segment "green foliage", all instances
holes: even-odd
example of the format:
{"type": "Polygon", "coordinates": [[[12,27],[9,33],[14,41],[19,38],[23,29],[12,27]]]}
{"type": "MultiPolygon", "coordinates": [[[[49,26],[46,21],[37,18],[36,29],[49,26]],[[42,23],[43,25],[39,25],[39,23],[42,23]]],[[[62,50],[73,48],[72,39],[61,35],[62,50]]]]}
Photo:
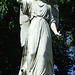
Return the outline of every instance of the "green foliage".
{"type": "Polygon", "coordinates": [[[55,39],[56,36],[53,36],[53,39],[56,41],[53,41],[53,45],[54,55],[54,60],[55,66],[56,64],[59,70],[59,74],[62,75],[68,75],[68,73],[73,65],[74,63],[74,58],[68,55],[71,54],[73,55],[73,51],[71,51],[69,50],[70,46],[74,43],[72,43],[74,39],[73,37],[75,37],[73,34],[74,34],[75,25],[74,27],[75,20],[74,22],[75,18],[74,19],[75,6],[75,2],[74,2],[70,0],[58,0],[59,7],[60,13],[59,17],[60,15],[60,23],[58,31],[59,30],[60,30],[62,35],[62,37],[60,37],[59,41],[56,37],[55,39]],[[71,41],[68,43],[66,41],[68,36],[69,40],[71,41]]]}
{"type": "Polygon", "coordinates": [[[2,71],[0,71],[0,75],[2,75],[2,71]]]}
{"type": "Polygon", "coordinates": [[[54,52],[53,50],[54,56],[54,64],[57,65],[57,66],[59,70],[59,74],[62,75],[67,75],[68,73],[66,72],[69,72],[73,64],[73,60],[72,57],[69,56],[69,54],[72,54],[72,51],[69,51],[69,47],[66,42],[66,39],[64,35],[67,35],[66,34],[62,35],[59,39],[59,41],[56,37],[55,39],[56,36],[53,36],[53,48],[54,52]],[[55,41],[54,42],[54,40],[55,40],[55,41]]]}
{"type": "Polygon", "coordinates": [[[19,12],[19,6],[15,0],[8,0],[10,1],[6,0],[1,0],[0,3],[0,16],[1,14],[0,19],[0,35],[1,33],[0,40],[0,58],[1,56],[0,61],[1,59],[0,64],[0,68],[2,72],[2,75],[7,75],[5,74],[9,75],[13,75],[13,74],[17,75],[18,73],[20,63],[21,57],[21,50],[20,43],[19,39],[20,41],[19,35],[20,31],[19,20],[19,13],[16,12],[19,12]]]}
{"type": "Polygon", "coordinates": [[[72,74],[75,75],[75,73],[72,74]]]}
{"type": "Polygon", "coordinates": [[[1,14],[6,14],[8,12],[8,8],[6,2],[6,0],[1,0],[0,3],[0,8],[1,14]]]}
{"type": "Polygon", "coordinates": [[[71,1],[72,0],[57,0],[63,4],[66,2],[67,3],[71,1]]]}

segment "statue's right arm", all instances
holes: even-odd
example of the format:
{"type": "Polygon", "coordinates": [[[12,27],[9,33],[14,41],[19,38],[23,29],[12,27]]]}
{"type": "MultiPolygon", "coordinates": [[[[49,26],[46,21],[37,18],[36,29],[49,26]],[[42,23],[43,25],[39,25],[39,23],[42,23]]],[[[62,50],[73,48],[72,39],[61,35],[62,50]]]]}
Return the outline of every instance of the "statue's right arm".
{"type": "Polygon", "coordinates": [[[23,1],[22,0],[18,0],[16,1],[20,4],[23,4],[23,1]]]}

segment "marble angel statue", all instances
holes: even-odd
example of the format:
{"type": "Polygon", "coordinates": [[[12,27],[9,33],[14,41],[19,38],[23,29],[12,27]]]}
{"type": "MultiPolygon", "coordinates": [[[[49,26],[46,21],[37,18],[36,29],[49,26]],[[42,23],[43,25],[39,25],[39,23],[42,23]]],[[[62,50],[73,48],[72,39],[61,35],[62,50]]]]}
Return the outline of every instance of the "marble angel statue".
{"type": "Polygon", "coordinates": [[[44,0],[17,0],[17,1],[20,5],[20,20],[21,32],[20,36],[21,34],[21,45],[23,48],[23,53],[22,57],[21,64],[20,68],[19,73],[18,75],[53,75],[54,73],[53,59],[52,46],[51,31],[51,30],[53,31],[55,35],[61,36],[61,35],[57,30],[57,26],[59,18],[58,13],[57,11],[51,3],[50,1],[45,2],[44,0]]]}

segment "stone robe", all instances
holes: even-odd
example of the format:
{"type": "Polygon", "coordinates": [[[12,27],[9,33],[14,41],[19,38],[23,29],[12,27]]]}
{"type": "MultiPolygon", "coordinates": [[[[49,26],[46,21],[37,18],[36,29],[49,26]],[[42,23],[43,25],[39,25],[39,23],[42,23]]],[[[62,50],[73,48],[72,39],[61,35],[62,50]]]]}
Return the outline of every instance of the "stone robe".
{"type": "Polygon", "coordinates": [[[53,63],[53,59],[52,46],[52,42],[50,28],[50,24],[54,22],[54,23],[58,23],[56,21],[58,20],[58,16],[56,14],[58,13],[54,14],[53,13],[52,6],[42,1],[34,1],[30,2],[25,0],[23,0],[23,7],[22,12],[23,14],[27,14],[27,10],[28,12],[28,21],[25,21],[25,24],[24,22],[22,27],[21,26],[21,30],[22,32],[21,31],[22,36],[21,34],[22,42],[20,43],[24,45],[21,46],[24,46],[23,54],[22,56],[21,65],[19,73],[19,75],[53,75],[54,70],[53,63]],[[24,35],[25,30],[24,30],[25,28],[23,26],[24,26],[27,25],[29,27],[26,35],[23,39],[23,36],[22,35],[24,35]],[[26,37],[25,39],[25,37],[27,36],[27,41],[25,42],[26,37]],[[30,20],[30,24],[29,22],[30,20]],[[23,34],[22,33],[23,32],[23,34]]]}

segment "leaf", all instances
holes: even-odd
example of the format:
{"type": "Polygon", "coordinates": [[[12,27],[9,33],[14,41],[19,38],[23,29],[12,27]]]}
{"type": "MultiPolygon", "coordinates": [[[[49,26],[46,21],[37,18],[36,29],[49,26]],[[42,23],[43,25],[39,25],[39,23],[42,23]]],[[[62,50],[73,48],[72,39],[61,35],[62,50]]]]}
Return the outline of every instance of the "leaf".
{"type": "Polygon", "coordinates": [[[0,6],[2,3],[3,2],[0,2],[0,6]]]}

